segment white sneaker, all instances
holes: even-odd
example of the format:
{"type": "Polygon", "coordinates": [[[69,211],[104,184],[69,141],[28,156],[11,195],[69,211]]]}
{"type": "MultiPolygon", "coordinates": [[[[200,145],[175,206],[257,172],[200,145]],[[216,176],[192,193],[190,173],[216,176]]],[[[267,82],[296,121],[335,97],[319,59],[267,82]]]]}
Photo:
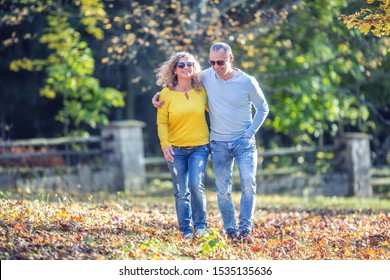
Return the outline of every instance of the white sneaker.
{"type": "Polygon", "coordinates": [[[183,238],[188,239],[192,239],[193,238],[193,234],[192,233],[188,233],[184,235],[183,234],[183,238]]]}
{"type": "Polygon", "coordinates": [[[201,229],[196,230],[195,235],[196,237],[200,237],[206,235],[207,233],[206,229],[203,228],[201,229]]]}

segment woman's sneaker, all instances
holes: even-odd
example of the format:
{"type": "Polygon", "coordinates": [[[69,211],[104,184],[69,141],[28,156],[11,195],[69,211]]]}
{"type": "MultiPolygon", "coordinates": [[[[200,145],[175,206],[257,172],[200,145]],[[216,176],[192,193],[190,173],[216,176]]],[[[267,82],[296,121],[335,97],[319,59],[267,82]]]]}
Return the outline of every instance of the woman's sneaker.
{"type": "Polygon", "coordinates": [[[206,229],[202,228],[203,229],[197,229],[195,232],[195,237],[199,237],[197,238],[207,235],[207,233],[206,229]]]}
{"type": "Polygon", "coordinates": [[[193,233],[185,233],[187,234],[183,234],[183,238],[188,239],[192,239],[193,237],[193,233]]]}
{"type": "Polygon", "coordinates": [[[248,243],[252,243],[254,242],[253,238],[251,234],[251,231],[248,229],[244,229],[240,231],[238,235],[238,239],[244,241],[248,243]]]}

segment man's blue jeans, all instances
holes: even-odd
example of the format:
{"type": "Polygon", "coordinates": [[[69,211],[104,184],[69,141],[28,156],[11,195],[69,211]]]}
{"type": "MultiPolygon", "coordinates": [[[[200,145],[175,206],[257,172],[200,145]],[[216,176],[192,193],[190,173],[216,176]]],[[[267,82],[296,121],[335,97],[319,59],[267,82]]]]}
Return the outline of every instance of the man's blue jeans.
{"type": "Polygon", "coordinates": [[[218,205],[222,216],[226,233],[235,233],[244,229],[252,230],[253,216],[256,199],[256,175],[258,156],[256,146],[255,137],[249,138],[242,137],[230,142],[223,142],[212,140],[210,144],[211,152],[211,156],[216,183],[216,189],[218,201],[218,205]],[[239,227],[237,230],[235,215],[235,210],[232,198],[232,175],[234,162],[236,162],[240,174],[241,195],[239,221],[239,227]]]}
{"type": "Polygon", "coordinates": [[[208,143],[207,145],[197,146],[191,148],[173,147],[174,155],[174,162],[168,162],[169,167],[173,182],[176,211],[178,220],[179,228],[183,235],[193,232],[193,226],[196,230],[207,228],[206,213],[206,203],[204,179],[207,162],[210,149],[208,143]]]}

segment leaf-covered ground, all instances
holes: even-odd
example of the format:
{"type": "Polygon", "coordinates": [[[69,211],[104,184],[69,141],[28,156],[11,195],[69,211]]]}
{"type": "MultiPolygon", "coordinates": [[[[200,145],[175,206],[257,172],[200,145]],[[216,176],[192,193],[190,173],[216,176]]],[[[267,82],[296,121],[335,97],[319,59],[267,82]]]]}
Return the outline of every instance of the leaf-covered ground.
{"type": "Polygon", "coordinates": [[[79,259],[135,259],[139,260],[154,259],[234,259],[247,260],[260,259],[283,260],[330,259],[351,259],[390,260],[390,215],[388,209],[376,210],[369,208],[358,209],[338,207],[298,207],[290,203],[281,204],[277,202],[268,204],[259,196],[254,223],[254,244],[230,243],[223,234],[221,219],[215,200],[215,193],[208,196],[208,219],[210,234],[199,239],[187,240],[181,238],[177,228],[177,221],[172,197],[141,197],[136,200],[119,197],[96,201],[92,199],[83,202],[61,197],[54,202],[49,199],[20,199],[2,194],[0,202],[0,259],[79,259]]]}

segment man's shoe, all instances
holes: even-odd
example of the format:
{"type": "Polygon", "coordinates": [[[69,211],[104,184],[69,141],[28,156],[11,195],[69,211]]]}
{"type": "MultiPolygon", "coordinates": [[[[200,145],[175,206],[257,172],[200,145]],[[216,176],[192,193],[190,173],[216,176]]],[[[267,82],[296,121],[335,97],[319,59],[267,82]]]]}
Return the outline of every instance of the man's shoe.
{"type": "Polygon", "coordinates": [[[244,241],[248,243],[253,243],[254,241],[253,236],[252,238],[251,231],[248,229],[244,229],[240,231],[238,235],[238,239],[244,241]]]}
{"type": "Polygon", "coordinates": [[[237,242],[238,240],[238,238],[237,233],[233,232],[229,232],[231,233],[227,233],[227,239],[233,242],[237,242]]]}

